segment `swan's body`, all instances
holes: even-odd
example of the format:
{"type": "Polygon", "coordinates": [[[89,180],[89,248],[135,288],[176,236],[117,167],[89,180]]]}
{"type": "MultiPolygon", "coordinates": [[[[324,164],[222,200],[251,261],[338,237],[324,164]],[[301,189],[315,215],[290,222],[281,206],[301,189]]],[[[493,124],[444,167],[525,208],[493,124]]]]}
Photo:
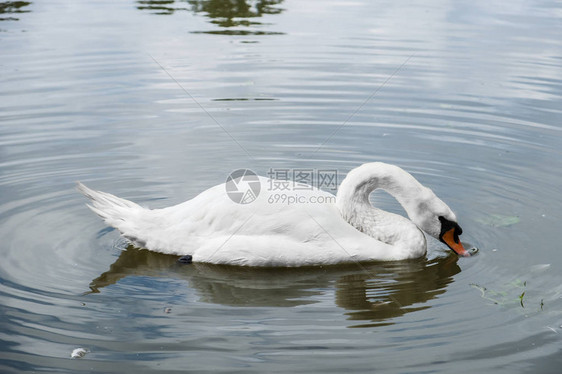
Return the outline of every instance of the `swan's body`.
{"type": "MultiPolygon", "coordinates": [[[[442,238],[441,217],[457,227],[455,214],[427,188],[423,186],[409,174],[396,166],[380,163],[369,163],[351,171],[342,183],[336,196],[316,188],[294,191],[269,190],[270,180],[260,177],[261,191],[255,200],[248,204],[237,204],[228,197],[224,183],[210,188],[191,200],[168,208],[149,210],[129,201],[101,192],[91,190],[79,183],[79,190],[93,201],[91,209],[103,218],[106,223],[116,228],[135,245],[166,254],[191,255],[194,262],[255,266],[304,266],[380,260],[398,260],[420,257],[426,253],[426,239],[418,226],[433,236],[442,238]],[[375,188],[382,188],[393,194],[404,207],[412,220],[373,207],[368,200],[369,195],[375,188]],[[283,192],[286,197],[299,196],[297,203],[288,204],[287,199],[282,202],[283,192]]],[[[458,232],[452,230],[458,243],[458,232]]]]}

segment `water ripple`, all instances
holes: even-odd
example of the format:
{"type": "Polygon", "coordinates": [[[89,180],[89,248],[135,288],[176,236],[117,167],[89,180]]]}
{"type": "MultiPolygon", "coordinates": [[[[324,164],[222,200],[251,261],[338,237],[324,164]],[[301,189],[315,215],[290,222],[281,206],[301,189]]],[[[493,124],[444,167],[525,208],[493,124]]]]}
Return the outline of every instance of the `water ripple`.
{"type": "MultiPolygon", "coordinates": [[[[499,4],[386,4],[354,2],[298,2],[134,1],[119,3],[103,2],[74,4],[0,3],[2,62],[0,101],[0,311],[0,365],[2,372],[171,372],[179,370],[226,372],[343,372],[466,371],[523,372],[530,366],[543,373],[558,368],[557,352],[561,334],[561,295],[557,232],[560,223],[561,107],[560,4],[555,2],[499,4]],[[245,166],[265,175],[271,168],[337,169],[339,181],[354,166],[373,159],[404,166],[456,211],[466,240],[480,248],[480,254],[467,260],[450,256],[439,243],[430,242],[429,258],[408,262],[314,269],[270,270],[235,269],[204,265],[180,266],[174,258],[129,248],[84,207],[85,201],[73,189],[77,179],[154,208],[179,203],[224,180],[231,171],[245,166]],[[70,359],[71,352],[80,346],[89,352],[81,359],[70,359]]],[[[382,208],[401,214],[403,209],[387,195],[376,193],[371,199],[382,208]]]]}

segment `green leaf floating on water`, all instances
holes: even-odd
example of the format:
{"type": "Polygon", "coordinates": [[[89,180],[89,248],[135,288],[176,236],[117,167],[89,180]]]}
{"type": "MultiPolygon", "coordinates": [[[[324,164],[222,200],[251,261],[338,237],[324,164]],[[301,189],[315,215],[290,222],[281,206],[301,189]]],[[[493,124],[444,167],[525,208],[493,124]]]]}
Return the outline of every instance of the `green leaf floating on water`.
{"type": "Polygon", "coordinates": [[[492,214],[488,216],[476,219],[477,222],[494,227],[505,227],[517,224],[520,220],[518,216],[513,216],[496,214],[492,214]]]}

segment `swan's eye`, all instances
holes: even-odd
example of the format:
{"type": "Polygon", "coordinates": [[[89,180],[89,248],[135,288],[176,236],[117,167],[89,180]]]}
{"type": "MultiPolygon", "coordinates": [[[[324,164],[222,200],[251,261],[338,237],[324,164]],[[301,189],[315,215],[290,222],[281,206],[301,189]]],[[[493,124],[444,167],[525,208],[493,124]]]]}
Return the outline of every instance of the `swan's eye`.
{"type": "Polygon", "coordinates": [[[462,235],[463,231],[461,227],[457,224],[455,224],[456,226],[457,231],[456,229],[456,231],[458,235],[462,235]]]}

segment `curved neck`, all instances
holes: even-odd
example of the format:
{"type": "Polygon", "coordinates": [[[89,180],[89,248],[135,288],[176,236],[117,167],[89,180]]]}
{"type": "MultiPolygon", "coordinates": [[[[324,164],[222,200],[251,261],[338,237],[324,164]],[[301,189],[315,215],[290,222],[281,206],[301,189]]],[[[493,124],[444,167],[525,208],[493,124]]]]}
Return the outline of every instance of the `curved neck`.
{"type": "Polygon", "coordinates": [[[393,196],[403,207],[410,218],[414,217],[420,201],[431,194],[430,190],[423,186],[411,175],[402,169],[396,166],[378,162],[365,164],[352,170],[342,182],[337,193],[336,204],[342,215],[348,221],[363,211],[375,208],[369,203],[369,195],[376,189],[383,189],[393,196]]]}

